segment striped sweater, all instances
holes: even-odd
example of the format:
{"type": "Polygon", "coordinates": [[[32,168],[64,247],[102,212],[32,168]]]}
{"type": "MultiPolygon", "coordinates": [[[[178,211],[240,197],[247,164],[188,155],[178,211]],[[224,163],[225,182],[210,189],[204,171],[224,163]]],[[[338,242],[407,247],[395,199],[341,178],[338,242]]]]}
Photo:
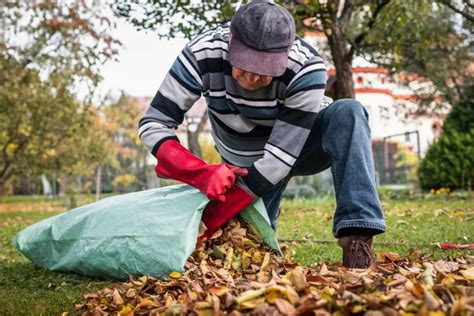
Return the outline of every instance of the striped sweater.
{"type": "Polygon", "coordinates": [[[249,174],[240,180],[256,196],[261,196],[274,185],[287,176],[299,155],[314,123],[318,112],[331,100],[323,96],[327,77],[325,64],[315,49],[301,39],[297,37],[290,51],[287,68],[282,76],[274,78],[270,85],[253,91],[243,89],[231,75],[232,67],[227,60],[229,29],[228,25],[223,25],[198,36],[187,44],[172,66],[146,112],[139,123],[139,137],[154,155],[161,144],[170,138],[177,139],[175,131],[183,121],[186,112],[202,95],[206,99],[213,137],[218,151],[223,160],[234,165],[248,168],[249,174]]]}

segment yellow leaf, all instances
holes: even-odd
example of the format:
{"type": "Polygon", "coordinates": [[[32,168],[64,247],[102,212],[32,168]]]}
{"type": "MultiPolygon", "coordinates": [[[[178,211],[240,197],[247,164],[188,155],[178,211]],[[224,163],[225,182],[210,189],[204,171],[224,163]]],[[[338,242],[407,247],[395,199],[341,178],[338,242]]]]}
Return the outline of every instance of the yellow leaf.
{"type": "Polygon", "coordinates": [[[244,245],[250,248],[258,248],[258,246],[251,240],[247,238],[242,239],[244,240],[244,245]]]}
{"type": "Polygon", "coordinates": [[[273,304],[274,303],[276,299],[281,298],[280,291],[276,290],[268,290],[267,288],[266,295],[266,301],[271,304],[273,304]]]}
{"type": "Polygon", "coordinates": [[[271,277],[270,273],[262,270],[257,273],[257,281],[262,283],[266,283],[270,281],[271,277]]]}
{"type": "Polygon", "coordinates": [[[199,301],[194,304],[194,308],[197,309],[204,309],[211,308],[213,307],[211,303],[204,301],[199,301]]]}
{"type": "Polygon", "coordinates": [[[461,273],[466,280],[474,280],[474,267],[472,267],[466,270],[462,270],[461,273]]]}
{"type": "Polygon", "coordinates": [[[181,277],[181,273],[176,271],[172,272],[169,275],[170,278],[175,279],[179,279],[181,277]]]}
{"type": "Polygon", "coordinates": [[[120,316],[124,316],[129,314],[133,312],[133,307],[131,305],[127,304],[128,305],[123,305],[119,313],[117,314],[120,316]]]}
{"type": "Polygon", "coordinates": [[[138,309],[142,307],[154,306],[155,304],[154,302],[148,299],[144,299],[142,300],[141,300],[139,304],[136,307],[136,309],[138,309]]]}
{"type": "Polygon", "coordinates": [[[237,304],[241,304],[244,302],[249,301],[253,299],[257,298],[265,293],[265,289],[259,289],[257,290],[249,290],[244,292],[239,295],[236,299],[237,304]]]}
{"type": "Polygon", "coordinates": [[[243,269],[247,269],[250,265],[251,261],[251,256],[248,252],[244,251],[242,254],[242,267],[243,269]]]}
{"type": "Polygon", "coordinates": [[[255,301],[246,301],[239,305],[240,308],[243,309],[253,309],[257,307],[258,303],[255,301]]]}
{"type": "Polygon", "coordinates": [[[233,260],[231,265],[233,270],[239,270],[241,268],[242,264],[241,260],[239,259],[235,259],[237,260],[233,260]]]}
{"type": "Polygon", "coordinates": [[[351,313],[356,314],[360,313],[366,309],[364,306],[360,305],[354,305],[351,309],[351,313]]]}
{"type": "Polygon", "coordinates": [[[233,253],[234,251],[232,247],[230,247],[227,249],[226,256],[224,262],[224,269],[229,269],[231,268],[233,253]]]}
{"type": "Polygon", "coordinates": [[[197,313],[198,316],[214,316],[215,314],[213,309],[205,309],[203,310],[198,310],[197,313]]]}
{"type": "MultiPolygon", "coordinates": [[[[265,296],[268,303],[273,304],[274,300],[278,298],[288,298],[289,300],[288,290],[282,286],[278,285],[273,285],[268,287],[267,287],[265,291],[265,296]]],[[[290,300],[290,301],[293,305],[293,301],[290,300]]]]}
{"type": "Polygon", "coordinates": [[[260,271],[264,270],[268,265],[270,261],[270,253],[268,252],[266,252],[264,256],[263,261],[260,268],[260,271]]]}
{"type": "Polygon", "coordinates": [[[171,306],[170,304],[166,311],[165,315],[181,315],[183,309],[183,305],[179,304],[172,304],[171,306]]]}
{"type": "Polygon", "coordinates": [[[308,285],[307,281],[302,268],[301,267],[297,267],[289,273],[288,277],[297,291],[301,291],[305,289],[308,285]]]}
{"type": "Polygon", "coordinates": [[[144,283],[140,281],[132,279],[131,280],[132,286],[135,288],[140,288],[144,286],[144,283]]]}
{"type": "Polygon", "coordinates": [[[260,252],[259,251],[255,251],[252,255],[252,261],[255,263],[260,264],[262,261],[262,256],[260,252]]]}
{"type": "Polygon", "coordinates": [[[448,274],[447,276],[443,278],[442,283],[443,285],[447,286],[451,286],[455,284],[455,279],[453,275],[454,274],[448,274]]]}
{"type": "Polygon", "coordinates": [[[253,224],[247,224],[247,226],[249,230],[251,233],[252,234],[258,237],[260,237],[260,235],[256,228],[253,224]]]}
{"type": "Polygon", "coordinates": [[[300,299],[299,296],[295,290],[291,286],[287,285],[286,286],[286,293],[287,297],[291,304],[295,305],[299,300],[300,299]]]}
{"type": "Polygon", "coordinates": [[[227,286],[215,286],[210,288],[209,287],[209,292],[213,293],[214,294],[219,297],[225,294],[228,290],[227,286]]]}

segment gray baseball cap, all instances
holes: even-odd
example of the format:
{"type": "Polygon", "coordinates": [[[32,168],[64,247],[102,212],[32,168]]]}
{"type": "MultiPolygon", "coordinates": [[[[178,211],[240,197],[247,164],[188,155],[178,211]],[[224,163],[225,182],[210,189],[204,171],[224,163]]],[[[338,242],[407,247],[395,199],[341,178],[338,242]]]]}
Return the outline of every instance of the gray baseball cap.
{"type": "Polygon", "coordinates": [[[287,10],[279,5],[271,1],[260,0],[256,0],[240,7],[231,21],[230,28],[232,35],[229,47],[229,61],[232,66],[254,73],[267,76],[277,77],[283,74],[287,66],[289,50],[293,44],[295,37],[295,23],[293,18],[287,10]]]}

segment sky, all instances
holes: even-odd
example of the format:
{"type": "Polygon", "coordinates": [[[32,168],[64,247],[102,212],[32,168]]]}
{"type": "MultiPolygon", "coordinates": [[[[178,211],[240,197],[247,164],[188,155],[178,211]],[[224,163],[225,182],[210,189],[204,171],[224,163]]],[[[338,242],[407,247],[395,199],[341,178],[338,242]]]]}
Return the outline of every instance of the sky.
{"type": "Polygon", "coordinates": [[[125,21],[117,20],[117,27],[112,33],[114,37],[121,41],[123,45],[119,52],[118,58],[118,62],[114,62],[110,61],[103,65],[101,71],[103,78],[100,88],[100,94],[106,94],[111,91],[112,95],[117,95],[123,90],[126,94],[139,97],[146,96],[152,97],[156,92],[163,79],[177,56],[187,42],[185,38],[177,38],[169,40],[163,39],[160,40],[157,35],[151,32],[139,31],[135,30],[131,24],[125,21]]]}

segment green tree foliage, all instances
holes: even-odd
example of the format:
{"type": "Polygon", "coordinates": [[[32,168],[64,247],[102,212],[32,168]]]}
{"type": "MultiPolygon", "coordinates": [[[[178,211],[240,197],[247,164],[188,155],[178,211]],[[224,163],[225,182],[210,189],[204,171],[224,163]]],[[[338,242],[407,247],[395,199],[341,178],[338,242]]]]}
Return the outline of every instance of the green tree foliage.
{"type": "Polygon", "coordinates": [[[473,82],[473,73],[470,67],[472,60],[472,35],[473,23],[467,16],[463,21],[457,13],[444,4],[449,4],[449,1],[434,1],[430,3],[426,1],[399,1],[398,6],[389,6],[380,16],[380,21],[389,28],[377,28],[373,30],[367,40],[366,56],[369,60],[390,70],[394,75],[402,71],[406,74],[414,74],[418,76],[408,75],[405,79],[399,78],[400,81],[405,83],[417,94],[420,107],[414,110],[414,114],[441,109],[443,104],[454,104],[466,99],[466,90],[461,87],[473,82]],[[411,85],[412,80],[416,80],[416,85],[411,85]]]}
{"type": "Polygon", "coordinates": [[[448,187],[452,189],[472,189],[474,184],[474,117],[473,86],[465,88],[470,92],[466,92],[471,98],[455,105],[446,120],[444,125],[443,134],[431,146],[421,163],[419,171],[420,185],[425,189],[448,187]]]}
{"type": "Polygon", "coordinates": [[[145,109],[141,100],[123,94],[118,100],[104,107],[102,111],[103,115],[103,124],[104,132],[107,136],[106,146],[108,153],[108,158],[104,163],[107,178],[111,180],[112,189],[119,189],[121,192],[145,189],[146,185],[147,162],[148,150],[143,145],[138,137],[137,130],[138,123],[145,109]]]}
{"type": "Polygon", "coordinates": [[[83,1],[73,2],[67,5],[62,2],[48,0],[40,1],[18,1],[2,2],[0,7],[2,26],[0,52],[0,189],[13,177],[44,174],[56,174],[73,175],[91,172],[91,163],[101,159],[104,154],[103,139],[95,127],[98,121],[93,108],[87,98],[79,102],[76,96],[79,88],[87,88],[89,97],[99,80],[98,65],[113,57],[119,43],[108,34],[107,19],[96,5],[89,7],[83,1]]]}
{"type": "MultiPolygon", "coordinates": [[[[359,1],[355,0],[327,1],[310,0],[288,1],[276,1],[287,8],[293,15],[300,33],[307,31],[320,31],[326,36],[331,58],[336,70],[336,98],[353,97],[354,93],[351,64],[356,55],[388,67],[395,72],[402,70],[412,71],[433,81],[437,87],[444,85],[452,90],[457,82],[462,80],[458,73],[463,71],[460,62],[466,60],[467,50],[458,48],[461,42],[465,44],[466,32],[472,25],[469,14],[462,15],[464,24],[460,25],[452,15],[466,12],[463,7],[450,3],[454,1],[436,1],[416,0],[412,1],[386,0],[359,1]],[[444,76],[441,71],[451,71],[444,76]],[[445,63],[438,61],[446,59],[445,63]]],[[[188,38],[215,24],[230,21],[239,4],[249,2],[236,0],[216,1],[184,1],[172,2],[161,0],[144,0],[140,1],[118,0],[115,5],[116,11],[141,29],[157,30],[159,36],[172,37],[183,34],[188,38]]],[[[442,95],[448,97],[453,94],[447,92],[442,95]]]]}

